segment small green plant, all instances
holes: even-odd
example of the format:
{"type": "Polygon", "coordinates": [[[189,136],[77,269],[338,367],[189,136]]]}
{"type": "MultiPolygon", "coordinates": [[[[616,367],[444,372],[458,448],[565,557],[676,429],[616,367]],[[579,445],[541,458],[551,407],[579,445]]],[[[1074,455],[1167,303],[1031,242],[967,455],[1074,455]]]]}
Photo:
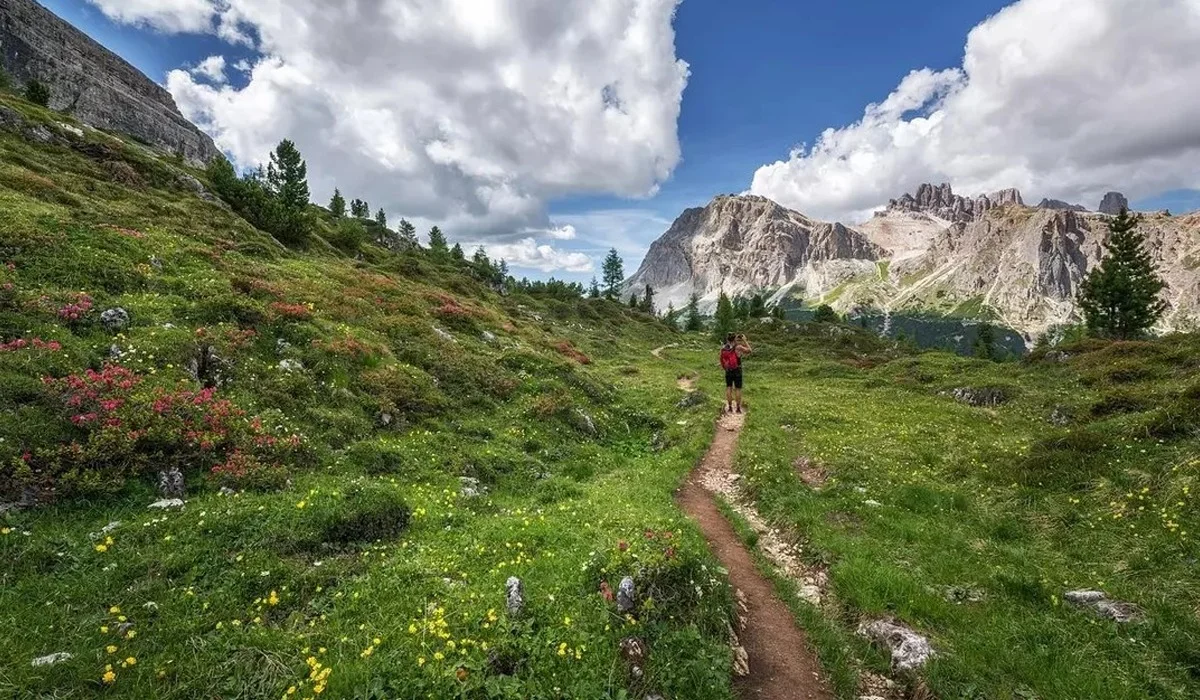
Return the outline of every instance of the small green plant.
{"type": "Polygon", "coordinates": [[[43,107],[48,107],[51,95],[49,88],[38,80],[32,79],[26,83],[24,95],[28,101],[43,107]]]}

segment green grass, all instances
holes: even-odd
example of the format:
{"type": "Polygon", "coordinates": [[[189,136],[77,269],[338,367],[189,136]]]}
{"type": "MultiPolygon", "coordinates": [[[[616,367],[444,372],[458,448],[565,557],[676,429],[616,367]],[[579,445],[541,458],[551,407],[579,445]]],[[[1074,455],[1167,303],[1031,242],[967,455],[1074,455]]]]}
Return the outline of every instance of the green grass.
{"type": "Polygon", "coordinates": [[[892,361],[870,369],[853,369],[801,347],[746,375],[752,409],[737,460],[765,517],[792,527],[809,540],[805,551],[829,564],[834,595],[848,631],[860,616],[894,615],[929,635],[942,654],[923,673],[937,697],[1014,697],[1028,692],[1039,698],[1186,698],[1200,691],[1200,622],[1197,618],[1195,529],[1200,523],[1193,500],[1200,468],[1196,418],[1168,438],[1147,437],[1168,405],[1196,407],[1185,391],[1200,348],[1195,337],[1180,337],[1166,342],[1070,348],[1075,357],[1067,366],[1032,360],[1024,365],[986,363],[934,353],[892,361]],[[1122,627],[1061,603],[1063,591],[1096,587],[1146,610],[1146,622],[1122,627]],[[943,393],[958,386],[1002,386],[1016,398],[994,410],[965,407],[943,393]],[[1147,410],[1094,416],[1090,408],[1104,400],[1115,380],[1143,399],[1147,410]],[[798,480],[790,464],[801,455],[819,460],[833,475],[826,489],[813,493],[798,480]],[[1047,421],[1055,406],[1067,406],[1080,423],[1060,430],[1047,421]],[[946,589],[981,590],[982,602],[959,604],[946,599],[946,589]]]}

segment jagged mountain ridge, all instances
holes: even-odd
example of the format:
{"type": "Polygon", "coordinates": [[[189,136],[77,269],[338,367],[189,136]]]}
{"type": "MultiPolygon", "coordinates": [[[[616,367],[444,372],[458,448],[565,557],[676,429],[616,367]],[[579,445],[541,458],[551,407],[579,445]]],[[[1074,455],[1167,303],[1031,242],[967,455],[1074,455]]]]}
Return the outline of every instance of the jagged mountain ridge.
{"type": "Polygon", "coordinates": [[[164,151],[179,154],[194,165],[203,165],[220,153],[212,139],[183,117],[171,95],[136,68],[33,0],[1,0],[0,5],[0,66],[22,83],[36,78],[50,89],[50,106],[94,127],[125,133],[164,151]]]}
{"type": "Polygon", "coordinates": [[[788,284],[797,278],[843,276],[850,278],[862,271],[863,266],[874,269],[876,261],[888,253],[859,233],[838,223],[821,222],[786,208],[764,197],[745,195],[721,195],[705,206],[685,210],[663,236],[653,243],[641,267],[626,283],[626,290],[640,290],[650,285],[664,307],[669,301],[679,307],[695,291],[711,306],[722,290],[731,295],[745,294],[753,290],[777,288],[788,284]]]}
{"type": "MultiPolygon", "coordinates": [[[[1026,206],[1017,189],[971,198],[955,194],[949,184],[926,185],[895,200],[858,228],[820,223],[855,245],[806,257],[802,265],[786,264],[786,259],[769,245],[743,240],[727,247],[721,243],[731,238],[714,233],[714,215],[720,211],[720,231],[739,231],[755,227],[765,211],[774,220],[804,222],[810,228],[818,223],[802,214],[754,197],[755,206],[731,207],[730,201],[744,198],[719,197],[703,209],[688,210],[651,249],[627,287],[637,291],[650,283],[664,307],[668,300],[678,305],[695,290],[710,306],[721,289],[736,295],[765,289],[780,294],[792,291],[811,301],[821,300],[846,313],[865,306],[892,311],[925,310],[971,317],[995,318],[1032,338],[1056,324],[1078,320],[1074,299],[1081,281],[1102,256],[1108,217],[1050,199],[1035,207],[1026,206]]],[[[1165,213],[1143,214],[1142,227],[1149,250],[1168,286],[1165,296],[1171,307],[1161,326],[1163,330],[1192,328],[1200,324],[1200,212],[1176,218],[1165,213]]],[[[1110,192],[1104,204],[1122,201],[1124,197],[1110,192]]]]}

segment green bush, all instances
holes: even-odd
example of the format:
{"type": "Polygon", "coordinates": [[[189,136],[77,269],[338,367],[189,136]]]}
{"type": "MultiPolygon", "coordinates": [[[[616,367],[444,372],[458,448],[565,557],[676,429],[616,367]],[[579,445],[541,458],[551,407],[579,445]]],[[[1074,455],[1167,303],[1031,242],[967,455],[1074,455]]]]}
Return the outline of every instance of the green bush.
{"type": "Polygon", "coordinates": [[[51,95],[48,87],[39,81],[32,79],[26,85],[24,93],[25,98],[30,102],[43,107],[48,107],[51,95]]]}

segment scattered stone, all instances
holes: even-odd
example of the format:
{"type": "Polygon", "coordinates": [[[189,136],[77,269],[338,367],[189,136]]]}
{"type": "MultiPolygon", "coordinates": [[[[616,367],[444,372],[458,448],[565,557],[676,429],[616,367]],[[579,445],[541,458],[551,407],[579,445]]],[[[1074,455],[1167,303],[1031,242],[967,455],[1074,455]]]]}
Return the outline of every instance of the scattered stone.
{"type": "Polygon", "coordinates": [[[73,655],[67,652],[58,652],[33,659],[31,665],[35,667],[53,665],[71,659],[73,655]]]}
{"type": "Polygon", "coordinates": [[[952,585],[937,588],[931,587],[927,588],[931,593],[940,594],[945,600],[956,604],[975,603],[980,602],[984,599],[985,595],[983,591],[977,588],[964,586],[956,586],[952,585]]]}
{"type": "Polygon", "coordinates": [[[814,460],[804,456],[800,456],[793,463],[793,467],[802,482],[814,490],[818,490],[823,487],[828,478],[828,474],[824,467],[814,460]]]}
{"type": "Polygon", "coordinates": [[[890,651],[892,666],[897,671],[909,671],[920,667],[936,654],[928,640],[906,626],[885,620],[877,620],[860,623],[856,634],[867,638],[878,644],[887,646],[890,651]]]}
{"type": "Polygon", "coordinates": [[[703,405],[706,401],[706,396],[700,391],[689,391],[677,404],[677,408],[685,409],[703,405]]]}
{"type": "Polygon", "coordinates": [[[128,312],[122,308],[118,307],[106,310],[102,313],[100,318],[103,328],[110,333],[118,333],[129,325],[130,319],[128,312]]]}
{"type": "Polygon", "coordinates": [[[290,343],[285,339],[283,338],[276,338],[276,349],[277,353],[282,354],[288,350],[292,347],[290,343]]]}
{"type": "Polygon", "coordinates": [[[47,144],[56,140],[54,134],[44,125],[40,124],[36,124],[26,128],[26,137],[31,140],[40,144],[47,144]]]}
{"type": "Polygon", "coordinates": [[[125,353],[116,343],[110,345],[108,352],[109,359],[115,360],[119,360],[123,357],[125,353]]]}
{"type": "Polygon", "coordinates": [[[1064,592],[1063,599],[1077,606],[1091,608],[1099,617],[1112,620],[1119,623],[1125,623],[1143,620],[1143,613],[1136,605],[1126,602],[1110,600],[1104,592],[1092,590],[1076,590],[1064,592]]]}
{"type": "Polygon", "coordinates": [[[303,371],[303,364],[298,360],[290,358],[286,358],[279,361],[278,368],[283,371],[289,372],[303,371]]]}
{"type": "Polygon", "coordinates": [[[149,259],[149,264],[157,271],[162,271],[163,267],[163,261],[157,255],[152,255],[149,259]]]}
{"type": "Polygon", "coordinates": [[[489,331],[485,330],[481,334],[481,339],[485,342],[489,343],[493,343],[497,341],[497,336],[493,333],[489,331]]]}
{"type": "Polygon", "coordinates": [[[1100,213],[1112,215],[1116,215],[1120,213],[1122,209],[1126,210],[1130,207],[1127,199],[1121,192],[1110,191],[1104,195],[1098,209],[1100,213]]]}
{"type": "Polygon", "coordinates": [[[505,585],[506,591],[506,608],[509,616],[515,618],[520,617],[525,604],[524,589],[523,582],[518,578],[513,576],[508,578],[505,585]]]}
{"type": "Polygon", "coordinates": [[[219,494],[223,496],[231,496],[236,495],[237,492],[232,488],[223,486],[219,490],[219,494]]]}
{"type": "Polygon", "coordinates": [[[62,122],[56,122],[56,124],[61,130],[78,138],[82,138],[84,134],[83,130],[73,125],[62,122]]]}
{"type": "Polygon", "coordinates": [[[577,418],[575,422],[575,427],[582,432],[590,436],[594,436],[598,435],[598,430],[592,418],[580,409],[575,409],[575,414],[577,418]]]}
{"type": "Polygon", "coordinates": [[[635,605],[635,586],[632,577],[626,576],[620,582],[616,596],[617,608],[617,612],[622,615],[630,614],[634,611],[635,605]]]}
{"type": "Polygon", "coordinates": [[[814,583],[805,583],[800,586],[797,593],[797,597],[814,606],[819,606],[822,599],[822,590],[820,586],[814,583]]]}
{"type": "Polygon", "coordinates": [[[1063,406],[1055,406],[1051,413],[1049,420],[1052,424],[1061,427],[1071,424],[1074,420],[1071,410],[1063,406]]]}
{"type": "Polygon", "coordinates": [[[438,337],[442,340],[446,342],[455,343],[457,342],[452,334],[438,327],[434,326],[432,329],[438,337]]]}
{"type": "Polygon", "coordinates": [[[184,477],[178,466],[172,466],[167,469],[160,471],[158,484],[160,494],[163,498],[174,499],[181,499],[185,492],[184,477]]]}
{"type": "Polygon", "coordinates": [[[871,507],[881,507],[882,505],[881,503],[872,499],[868,499],[864,501],[864,505],[871,507]]]}
{"type": "Polygon", "coordinates": [[[479,496],[486,491],[481,487],[478,479],[473,477],[468,477],[464,476],[460,478],[460,486],[459,495],[463,498],[473,498],[479,496]]]}
{"type": "Polygon", "coordinates": [[[626,665],[630,678],[634,680],[641,680],[644,676],[644,671],[648,655],[647,645],[640,639],[633,637],[628,637],[621,640],[619,644],[620,654],[626,665]]]}
{"type": "Polygon", "coordinates": [[[161,499],[147,506],[152,509],[165,509],[183,507],[185,503],[182,499],[176,498],[171,498],[167,499],[161,499]]]}
{"type": "Polygon", "coordinates": [[[187,360],[184,366],[185,371],[195,380],[202,384],[206,388],[220,387],[225,383],[224,372],[226,364],[216,353],[213,347],[207,343],[198,348],[197,352],[187,360]]]}
{"type": "Polygon", "coordinates": [[[113,531],[121,525],[121,521],[112,521],[103,527],[97,532],[89,533],[89,537],[94,540],[98,539],[103,536],[113,531]]]}
{"type": "Polygon", "coordinates": [[[994,387],[973,388],[969,387],[955,388],[951,393],[954,399],[965,404],[976,407],[994,407],[1006,402],[1009,397],[1003,389],[994,387]]]}
{"type": "Polygon", "coordinates": [[[1044,354],[1044,359],[1048,362],[1059,363],[1063,363],[1069,360],[1071,356],[1069,353],[1059,350],[1052,350],[1044,354]]]}
{"type": "Polygon", "coordinates": [[[733,672],[736,677],[745,677],[750,675],[750,667],[748,653],[740,641],[736,633],[730,625],[729,631],[731,652],[732,652],[733,672]]]}

